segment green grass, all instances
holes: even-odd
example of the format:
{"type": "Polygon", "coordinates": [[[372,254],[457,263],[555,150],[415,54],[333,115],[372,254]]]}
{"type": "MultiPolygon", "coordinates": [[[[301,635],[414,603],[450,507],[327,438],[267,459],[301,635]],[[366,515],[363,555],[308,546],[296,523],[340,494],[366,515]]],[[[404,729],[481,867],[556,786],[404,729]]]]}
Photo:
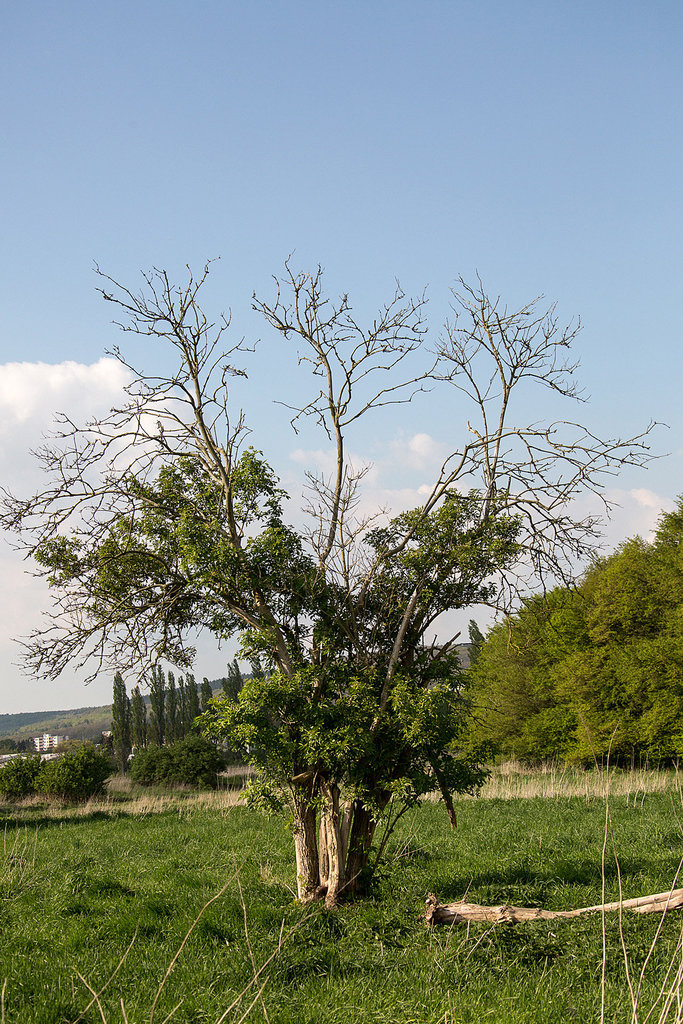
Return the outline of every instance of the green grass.
{"type": "MultiPolygon", "coordinates": [[[[3,1009],[6,1024],[62,1024],[76,1020],[91,998],[84,981],[97,990],[110,978],[130,943],[133,947],[100,1000],[106,1022],[147,1023],[161,981],[201,908],[228,883],[224,893],[208,906],[186,942],[159,998],[154,1020],[160,1024],[181,999],[172,1022],[216,1022],[253,977],[252,954],[257,968],[275,954],[258,981],[266,985],[247,1019],[275,1024],[401,1022],[599,1022],[601,1011],[602,935],[600,915],[508,927],[426,928],[420,918],[427,892],[435,892],[444,903],[464,896],[478,903],[508,902],[561,909],[601,902],[604,804],[599,798],[568,797],[463,801],[458,806],[459,828],[451,833],[442,807],[427,805],[408,816],[390,844],[390,856],[370,899],[330,911],[296,905],[291,837],[281,823],[214,796],[201,801],[187,794],[156,803],[122,795],[82,813],[38,803],[0,811],[4,841],[0,877],[0,982],[7,978],[3,1009]]],[[[672,791],[613,800],[611,810],[625,898],[665,889],[672,883],[683,849],[679,802],[672,791]]],[[[606,922],[605,1021],[631,1021],[631,1005],[616,914],[606,922]]],[[[666,917],[645,977],[640,1009],[651,1006],[680,936],[681,918],[675,912],[666,917]]],[[[636,981],[661,918],[624,914],[623,931],[636,981]]],[[[619,898],[616,866],[611,852],[606,863],[606,899],[619,898]]],[[[252,985],[225,1020],[239,1022],[258,991],[252,985]]],[[[94,1005],[82,1020],[103,1022],[94,1005]]]]}

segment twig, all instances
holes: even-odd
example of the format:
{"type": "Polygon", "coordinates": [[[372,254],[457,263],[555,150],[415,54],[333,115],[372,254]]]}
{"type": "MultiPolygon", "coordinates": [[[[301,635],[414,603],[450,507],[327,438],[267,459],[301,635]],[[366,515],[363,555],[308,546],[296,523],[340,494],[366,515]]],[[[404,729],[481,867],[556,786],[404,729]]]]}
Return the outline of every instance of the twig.
{"type": "MultiPolygon", "coordinates": [[[[266,968],[278,954],[284,944],[291,936],[296,931],[313,916],[311,912],[293,926],[289,930],[273,952],[254,975],[250,982],[243,988],[216,1023],[217,1024],[223,1024],[227,1016],[241,1000],[243,996],[256,981],[266,968]]],[[[254,1004],[257,1000],[258,996],[254,1000],[254,1004]]],[[[265,987],[265,982],[261,989],[265,987]]],[[[241,1019],[245,1019],[246,1014],[241,1019]]]]}
{"type": "Polygon", "coordinates": [[[104,992],[117,974],[125,961],[136,939],[138,931],[138,926],[135,931],[130,943],[113,972],[103,987],[96,994],[82,977],[81,979],[93,995],[93,998],[81,1013],[71,1024],[78,1024],[83,1018],[94,1003],[98,1002],[99,998],[104,992]]]}
{"type": "Polygon", "coordinates": [[[153,1024],[156,1007],[165,985],[179,958],[186,944],[199,921],[209,906],[218,900],[225,892],[235,879],[234,873],[233,875],[218,892],[205,903],[188,930],[177,951],[170,963],[155,996],[150,1013],[150,1024],[153,1024]]]}
{"type": "Polygon", "coordinates": [[[94,1003],[96,1004],[102,1018],[103,1024],[108,1024],[98,995],[83,976],[78,972],[76,972],[79,978],[94,997],[90,1005],[94,1003]]]}
{"type": "MultiPolygon", "coordinates": [[[[245,938],[254,973],[257,969],[255,960],[248,933],[246,905],[244,899],[241,884],[238,877],[237,879],[243,913],[245,938]]],[[[264,1015],[268,1024],[270,1024],[270,1020],[261,993],[270,978],[267,978],[259,992],[261,1003],[264,1015]]],[[[279,942],[278,949],[280,944],[279,942]]]]}

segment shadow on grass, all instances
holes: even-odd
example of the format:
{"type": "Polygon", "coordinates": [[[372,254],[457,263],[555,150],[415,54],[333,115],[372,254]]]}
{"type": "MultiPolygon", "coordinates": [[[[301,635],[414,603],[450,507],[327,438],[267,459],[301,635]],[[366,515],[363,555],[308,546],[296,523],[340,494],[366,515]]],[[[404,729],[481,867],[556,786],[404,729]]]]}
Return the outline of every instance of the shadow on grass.
{"type": "MultiPolygon", "coordinates": [[[[466,879],[435,880],[435,890],[442,902],[453,902],[464,898],[465,891],[470,901],[488,903],[495,905],[507,903],[529,906],[540,906],[546,904],[549,897],[556,896],[560,886],[583,886],[592,891],[600,890],[603,876],[600,865],[591,860],[577,862],[560,862],[554,865],[551,871],[539,871],[528,865],[512,865],[504,870],[475,873],[466,879]]],[[[629,878],[637,875],[648,867],[645,861],[619,858],[622,887],[629,878]]],[[[609,883],[618,883],[619,872],[615,863],[606,863],[604,870],[605,880],[610,891],[615,887],[609,883]]]]}
{"type": "MultiPolygon", "coordinates": [[[[113,822],[128,819],[142,820],[153,815],[149,813],[135,812],[113,807],[109,810],[95,808],[91,811],[83,810],[79,811],[78,805],[64,805],[61,814],[58,806],[45,804],[30,808],[25,807],[5,808],[0,812],[0,831],[6,831],[9,835],[14,829],[33,828],[47,829],[54,827],[77,826],[81,824],[103,821],[113,822]]],[[[169,815],[177,817],[178,812],[177,808],[171,807],[154,811],[153,816],[156,820],[169,815]]]]}

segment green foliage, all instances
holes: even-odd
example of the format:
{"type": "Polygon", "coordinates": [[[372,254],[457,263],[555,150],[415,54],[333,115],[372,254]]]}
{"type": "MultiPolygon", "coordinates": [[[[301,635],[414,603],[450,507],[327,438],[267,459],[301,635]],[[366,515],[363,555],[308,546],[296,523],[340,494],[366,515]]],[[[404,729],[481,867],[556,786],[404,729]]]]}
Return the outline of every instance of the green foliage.
{"type": "Polygon", "coordinates": [[[443,611],[490,597],[489,574],[515,557],[518,525],[510,516],[493,514],[483,522],[479,514],[481,499],[475,493],[465,496],[452,492],[439,509],[426,515],[421,509],[403,513],[385,527],[371,531],[366,543],[383,560],[361,604],[354,611],[354,626],[364,639],[363,663],[359,652],[344,653],[345,636],[337,618],[328,619],[320,606],[313,635],[320,663],[303,665],[292,672],[253,673],[236,698],[217,699],[202,721],[207,732],[240,750],[258,774],[251,791],[261,799],[277,803],[292,780],[304,775],[320,784],[329,779],[372,807],[395,793],[410,803],[439,785],[444,792],[471,791],[484,778],[478,755],[465,752],[464,735],[470,707],[456,657],[444,651],[437,657],[420,643],[424,627],[443,611]],[[412,592],[419,595],[400,655],[392,665],[393,641],[412,592]],[[392,672],[391,688],[387,686],[387,672],[392,672]],[[408,544],[396,543],[408,533],[408,544]]]}
{"type": "Polygon", "coordinates": [[[201,719],[208,736],[227,737],[257,773],[249,788],[249,796],[263,806],[278,807],[292,779],[301,776],[332,779],[372,806],[376,793],[393,794],[410,803],[435,788],[435,771],[451,792],[472,792],[486,777],[478,758],[457,751],[466,729],[468,706],[461,680],[452,661],[442,665],[443,679],[434,678],[428,690],[408,676],[397,679],[380,729],[373,728],[384,679],[377,672],[350,673],[342,666],[303,669],[290,677],[278,672],[247,680],[237,698],[215,697],[211,710],[201,719]]]}
{"type": "Polygon", "coordinates": [[[200,699],[194,674],[188,673],[185,682],[185,690],[186,696],[184,724],[186,733],[195,729],[195,721],[201,713],[200,699]]]}
{"type": "Polygon", "coordinates": [[[132,745],[138,749],[145,747],[147,742],[147,717],[146,706],[140,690],[139,686],[135,686],[132,692],[131,703],[131,737],[132,745]]]}
{"type": "Polygon", "coordinates": [[[480,709],[479,737],[493,742],[500,752],[530,761],[556,757],[587,761],[607,756],[623,761],[681,757],[683,751],[683,499],[675,511],[662,517],[652,545],[637,537],[622,544],[613,555],[593,563],[576,590],[558,588],[546,596],[530,598],[510,621],[493,627],[470,674],[480,709]]]}
{"type": "MultiPolygon", "coordinates": [[[[244,682],[242,676],[237,660],[235,658],[228,666],[228,674],[222,681],[222,689],[224,694],[231,699],[236,700],[244,682]]],[[[258,671],[254,668],[252,675],[263,677],[263,672],[258,661],[254,665],[258,667],[258,671]]]]}
{"type": "Polygon", "coordinates": [[[5,798],[18,799],[31,794],[35,791],[36,779],[39,773],[41,765],[41,759],[39,755],[31,755],[25,756],[19,755],[12,758],[0,767],[0,792],[5,798]]]}
{"type": "Polygon", "coordinates": [[[208,678],[204,677],[200,689],[200,699],[201,711],[202,713],[206,712],[213,697],[213,690],[209,681],[208,678]]]}
{"type": "Polygon", "coordinates": [[[68,752],[54,760],[43,762],[35,780],[36,791],[74,802],[81,802],[103,793],[106,780],[112,774],[113,766],[107,755],[89,744],[84,744],[77,749],[68,752]]]}
{"type": "Polygon", "coordinates": [[[165,700],[166,694],[164,673],[161,666],[157,665],[152,668],[149,685],[150,691],[150,719],[149,742],[159,746],[163,745],[165,738],[165,725],[166,719],[165,700]]]}
{"type": "Polygon", "coordinates": [[[180,726],[178,708],[178,692],[176,688],[174,674],[170,669],[167,678],[168,679],[166,691],[166,714],[165,733],[166,741],[171,744],[177,739],[181,738],[180,734],[181,730],[180,726]]]}
{"type": "Polygon", "coordinates": [[[113,689],[112,718],[112,735],[114,750],[120,772],[125,772],[128,765],[128,760],[132,747],[132,726],[131,703],[128,697],[125,684],[121,675],[118,671],[114,676],[113,689]]]}
{"type": "Polygon", "coordinates": [[[190,735],[177,742],[161,747],[153,746],[137,752],[131,764],[130,774],[133,781],[146,785],[158,784],[173,785],[185,785],[206,788],[217,788],[217,775],[225,766],[224,759],[213,744],[195,735],[190,735]]]}

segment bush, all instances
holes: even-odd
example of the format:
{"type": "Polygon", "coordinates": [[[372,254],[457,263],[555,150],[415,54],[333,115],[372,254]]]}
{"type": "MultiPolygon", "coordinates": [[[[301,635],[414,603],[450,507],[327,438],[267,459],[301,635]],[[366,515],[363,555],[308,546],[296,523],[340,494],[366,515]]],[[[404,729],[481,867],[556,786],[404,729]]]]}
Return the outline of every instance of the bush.
{"type": "Polygon", "coordinates": [[[6,762],[0,769],[0,793],[7,798],[16,799],[32,794],[35,790],[35,781],[41,767],[41,760],[38,754],[25,756],[19,755],[6,762]]]}
{"type": "Polygon", "coordinates": [[[191,735],[172,745],[161,747],[150,747],[137,752],[131,764],[130,776],[133,781],[146,785],[159,784],[182,784],[205,788],[217,788],[217,775],[225,766],[224,759],[212,743],[198,736],[191,735]]]}
{"type": "Polygon", "coordinates": [[[113,766],[109,757],[91,745],[85,744],[77,749],[66,753],[57,759],[43,763],[35,781],[35,788],[39,792],[75,801],[84,801],[103,792],[105,780],[113,773],[113,766]]]}

